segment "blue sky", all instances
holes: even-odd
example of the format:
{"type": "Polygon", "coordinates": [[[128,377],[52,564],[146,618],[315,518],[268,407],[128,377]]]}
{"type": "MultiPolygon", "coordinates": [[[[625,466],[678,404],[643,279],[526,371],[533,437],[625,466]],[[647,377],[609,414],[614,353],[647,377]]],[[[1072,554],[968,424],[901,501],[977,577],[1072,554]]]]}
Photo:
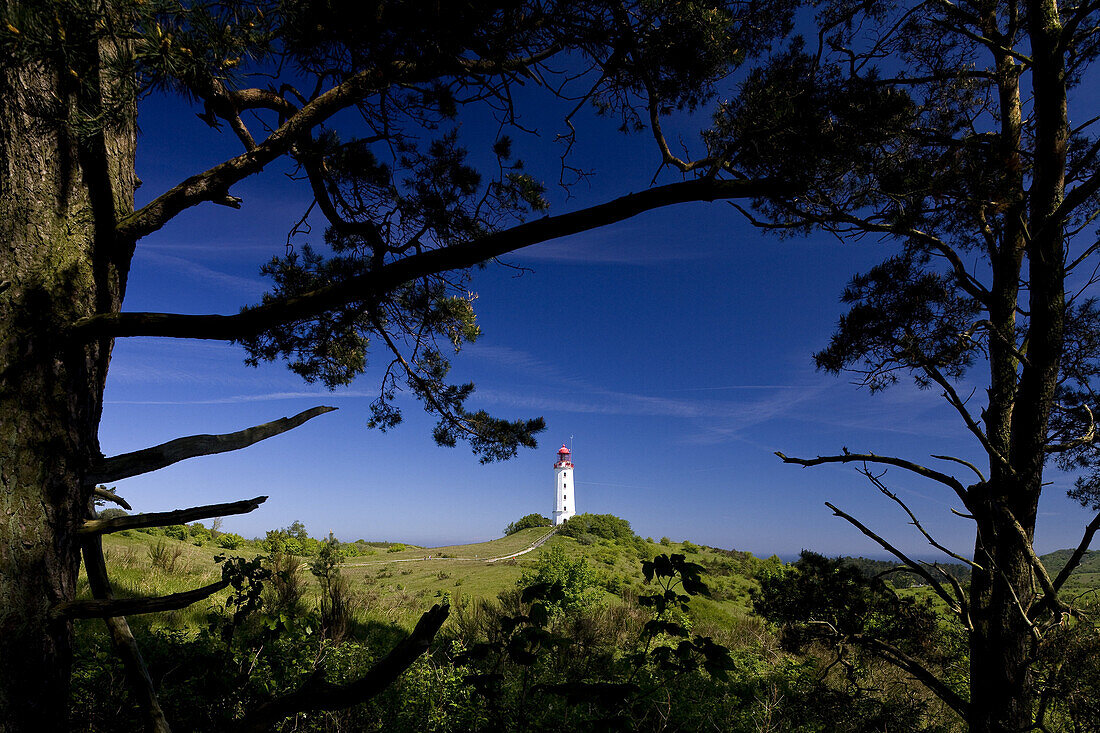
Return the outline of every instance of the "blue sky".
{"type": "MultiPolygon", "coordinates": [[[[789,557],[805,547],[828,553],[883,555],[879,548],[823,506],[829,500],[909,551],[927,557],[931,551],[900,510],[849,467],[800,468],[781,464],[773,451],[802,456],[839,452],[842,447],[936,463],[928,454],[947,453],[978,461],[974,445],[937,395],[903,384],[874,397],[841,378],[815,372],[810,355],[825,345],[841,309],[839,294],[851,275],[872,265],[890,251],[887,243],[842,244],[822,236],[784,240],[766,238],[746,224],[728,204],[685,205],[647,214],[597,232],[527,248],[505,258],[525,270],[493,266],[474,275],[483,338],[454,357],[454,378],[479,384],[470,405],[508,418],[546,417],[539,448],[506,463],[482,465],[465,447],[438,449],[429,437],[433,420],[406,397],[404,424],[385,434],[364,427],[380,375],[371,370],[353,385],[332,393],[302,382],[279,364],[245,367],[241,349],[224,343],[132,338],[116,343],[100,437],[108,456],[189,434],[228,432],[327,403],[341,409],[243,451],[196,459],[116,485],[138,511],[156,511],[267,494],[271,499],[253,514],[225,519],[225,528],[251,537],[298,519],[315,535],[408,541],[430,546],[495,538],[509,522],[529,512],[551,513],[555,451],[573,438],[578,511],[622,515],[640,534],[789,557]]],[[[243,210],[199,206],[138,244],[125,309],[228,314],[257,301],[266,287],[258,266],[284,249],[287,232],[309,204],[308,189],[277,165],[232,190],[244,199],[243,210]]],[[[239,152],[232,135],[212,133],[181,100],[154,99],[142,107],[139,205],[183,178],[239,152]]],[[[577,158],[600,174],[566,199],[553,190],[556,213],[645,188],[654,174],[651,140],[623,137],[589,119],[582,126],[577,158]]],[[[970,523],[949,513],[958,501],[938,485],[892,470],[885,479],[944,544],[966,553],[973,542],[970,523]]],[[[1053,473],[1040,510],[1037,546],[1043,552],[1076,544],[1088,515],[1063,495],[1071,480],[1053,473]]],[[[553,126],[536,137],[517,137],[516,145],[535,170],[553,180],[553,126]]],[[[315,221],[314,234],[295,240],[319,245],[323,226],[315,221]]]]}

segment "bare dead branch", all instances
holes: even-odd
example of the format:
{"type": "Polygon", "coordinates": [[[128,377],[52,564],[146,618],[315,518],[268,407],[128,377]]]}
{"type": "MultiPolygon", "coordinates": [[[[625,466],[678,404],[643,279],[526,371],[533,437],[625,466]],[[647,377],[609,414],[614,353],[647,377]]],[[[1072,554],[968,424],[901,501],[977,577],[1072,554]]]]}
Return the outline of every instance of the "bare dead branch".
{"type": "MultiPolygon", "coordinates": [[[[142,712],[147,733],[170,733],[170,728],[158,700],[154,686],[134,637],[125,618],[121,617],[104,617],[114,651],[121,659],[130,689],[142,712]]],[[[96,599],[112,600],[113,596],[103,555],[101,538],[97,536],[83,538],[82,549],[90,591],[96,599]]]]}
{"type": "Polygon", "coordinates": [[[875,532],[871,530],[854,517],[840,510],[830,502],[824,504],[833,511],[834,515],[841,517],[850,523],[871,539],[897,558],[915,573],[923,578],[952,611],[961,617],[962,609],[958,603],[932,575],[924,565],[912,559],[875,532]]]}
{"type": "Polygon", "coordinates": [[[948,582],[951,586],[959,603],[959,616],[965,628],[969,631],[974,631],[973,621],[970,614],[970,607],[967,594],[966,593],[957,579],[937,564],[933,564],[933,568],[941,574],[948,582]]]}
{"type": "Polygon", "coordinates": [[[117,504],[128,511],[132,510],[131,506],[126,500],[119,496],[113,491],[101,486],[96,486],[93,490],[93,494],[98,497],[117,504]]]}
{"type": "Polygon", "coordinates": [[[1100,514],[1097,514],[1091,522],[1087,525],[1081,541],[1066,563],[1052,582],[1052,586],[1057,590],[1060,590],[1073,571],[1077,568],[1088,549],[1096,532],[1100,529],[1100,514]]]}
{"type": "Polygon", "coordinates": [[[150,448],[103,459],[85,478],[86,483],[98,484],[111,482],[157,470],[186,459],[242,449],[295,428],[315,417],[338,409],[330,406],[317,406],[293,416],[283,418],[232,433],[213,435],[206,434],[183,437],[150,448]]]}
{"type": "Polygon", "coordinates": [[[367,701],[387,688],[417,659],[425,652],[449,614],[449,605],[435,605],[421,617],[413,631],[361,678],[343,685],[333,685],[316,676],[294,692],[261,705],[246,716],[240,723],[240,730],[249,733],[261,733],[268,730],[281,719],[299,712],[342,709],[367,701]]]}
{"type": "Polygon", "coordinates": [[[994,460],[1007,472],[1011,474],[1014,470],[1006,458],[995,448],[977,422],[973,417],[949,380],[937,369],[930,365],[924,365],[922,369],[928,377],[938,384],[944,391],[944,396],[962,418],[968,429],[978,440],[989,456],[994,460]]]}
{"type": "MultiPolygon", "coordinates": [[[[1058,591],[1054,586],[1044,566],[1035,552],[1031,541],[1026,531],[1018,520],[1008,508],[1002,505],[998,505],[999,510],[1017,537],[1032,567],[1044,593],[1044,598],[1042,606],[1050,606],[1059,611],[1070,611],[1069,607],[1058,597],[1058,591]]],[[[1033,618],[1029,613],[1026,617],[1033,618]]]]}
{"type": "Polygon", "coordinates": [[[55,605],[51,611],[51,617],[59,619],[103,618],[168,611],[183,608],[208,597],[229,586],[230,581],[224,579],[215,583],[188,591],[164,596],[127,599],[100,599],[67,601],[55,605]]]}
{"type": "Polygon", "coordinates": [[[969,498],[967,490],[962,483],[952,476],[934,470],[911,461],[890,456],[881,456],[871,453],[859,454],[846,452],[840,455],[824,456],[819,456],[813,459],[804,459],[787,456],[781,452],[774,452],[784,463],[801,465],[807,467],[830,463],[846,463],[859,462],[895,466],[912,472],[940,483],[952,489],[968,509],[969,507],[969,498]]]}
{"type": "Polygon", "coordinates": [[[88,520],[77,530],[77,534],[96,534],[100,535],[130,529],[165,526],[176,524],[181,524],[199,519],[252,512],[269,497],[261,496],[252,499],[235,502],[207,505],[165,512],[145,513],[108,519],[96,519],[88,520]]]}
{"type": "Polygon", "coordinates": [[[924,528],[910,508],[894,492],[890,491],[880,479],[866,470],[862,470],[861,472],[886,496],[898,504],[909,517],[913,526],[920,532],[931,545],[950,557],[972,568],[982,570],[981,566],[971,560],[952,551],[936,541],[924,528]]]}
{"type": "Polygon", "coordinates": [[[852,516],[844,512],[829,502],[824,503],[833,513],[849,522],[863,533],[897,558],[915,573],[927,581],[934,590],[955,614],[961,614],[961,608],[958,607],[957,603],[941,584],[929,573],[926,567],[910,558],[879,535],[871,530],[852,516]]]}
{"type": "Polygon", "coordinates": [[[221,340],[235,340],[254,335],[274,325],[308,319],[332,308],[376,297],[419,277],[465,268],[524,247],[612,224],[650,210],[681,203],[776,195],[795,192],[792,186],[772,179],[752,180],[720,180],[699,179],[656,187],[571,213],[538,219],[464,243],[412,255],[380,268],[287,300],[247,309],[235,315],[197,315],[154,313],[106,313],[80,319],[71,326],[70,333],[74,338],[86,341],[107,337],[155,336],[221,340]]]}
{"type": "Polygon", "coordinates": [[[925,684],[932,692],[964,719],[969,715],[970,703],[956,693],[934,674],[916,659],[906,654],[895,646],[876,638],[858,635],[853,637],[854,640],[868,643],[879,655],[925,684]]]}
{"type": "Polygon", "coordinates": [[[960,458],[952,456],[944,455],[931,454],[930,457],[942,460],[955,462],[970,468],[978,477],[980,481],[985,482],[986,478],[978,468],[973,464],[960,458]]]}

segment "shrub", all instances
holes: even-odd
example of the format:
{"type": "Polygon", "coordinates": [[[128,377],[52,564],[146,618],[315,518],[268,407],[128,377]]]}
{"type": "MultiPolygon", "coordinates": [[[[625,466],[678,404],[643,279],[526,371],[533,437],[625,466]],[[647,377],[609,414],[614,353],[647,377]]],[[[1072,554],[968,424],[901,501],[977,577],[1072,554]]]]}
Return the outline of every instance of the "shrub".
{"type": "Polygon", "coordinates": [[[322,626],[330,639],[339,642],[348,634],[352,627],[354,600],[349,580],[341,574],[339,564],[341,559],[340,542],[330,533],[328,539],[320,544],[316,559],[310,563],[310,570],[320,583],[320,613],[322,626]]]}
{"type": "Polygon", "coordinates": [[[170,525],[164,528],[164,536],[181,541],[186,541],[189,537],[189,532],[187,526],[180,524],[175,525],[170,525]]]}
{"type": "Polygon", "coordinates": [[[575,516],[566,521],[560,530],[561,534],[578,539],[583,535],[589,534],[601,539],[625,544],[633,542],[636,537],[628,521],[611,514],[593,514],[584,513],[575,516]]]}
{"type": "Polygon", "coordinates": [[[693,543],[685,539],[681,544],[681,548],[684,553],[692,554],[700,551],[699,547],[693,543]]]}
{"type": "Polygon", "coordinates": [[[552,526],[551,520],[545,516],[537,513],[533,513],[525,516],[516,521],[509,524],[505,530],[505,536],[511,535],[523,529],[538,527],[547,527],[552,526]]]}
{"type": "Polygon", "coordinates": [[[234,550],[239,549],[245,543],[245,539],[241,536],[235,533],[223,533],[218,536],[216,543],[219,547],[234,550]]]}
{"type": "Polygon", "coordinates": [[[670,538],[666,536],[665,536],[660,539],[660,544],[664,546],[671,546],[672,542],[670,538]]]}
{"type": "Polygon", "coordinates": [[[128,516],[128,512],[121,508],[117,507],[111,507],[104,509],[98,513],[98,519],[111,519],[124,516],[128,516]]]}
{"type": "Polygon", "coordinates": [[[406,545],[401,543],[396,543],[388,546],[387,552],[394,553],[403,551],[407,549],[406,545]]]}
{"type": "Polygon", "coordinates": [[[561,601],[547,603],[547,608],[552,612],[579,612],[594,606],[599,597],[596,576],[583,556],[572,560],[560,545],[555,544],[541,553],[535,565],[534,571],[524,571],[517,585],[524,588],[537,585],[560,586],[562,593],[561,601]]]}
{"type": "Polygon", "coordinates": [[[190,536],[197,547],[212,539],[211,531],[204,526],[201,522],[195,522],[187,527],[190,536]]]}
{"type": "Polygon", "coordinates": [[[271,572],[271,580],[265,589],[266,605],[272,610],[272,614],[276,616],[280,613],[294,614],[298,611],[305,589],[302,577],[300,572],[303,565],[301,558],[285,553],[273,553],[268,560],[268,566],[271,572]]]}

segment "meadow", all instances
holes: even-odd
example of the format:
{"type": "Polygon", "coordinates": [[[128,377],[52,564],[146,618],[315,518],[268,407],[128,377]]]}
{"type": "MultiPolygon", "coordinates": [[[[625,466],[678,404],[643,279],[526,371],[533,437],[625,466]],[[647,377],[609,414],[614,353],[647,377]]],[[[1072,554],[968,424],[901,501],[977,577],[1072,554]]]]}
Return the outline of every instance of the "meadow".
{"type": "MultiPolygon", "coordinates": [[[[202,524],[116,533],[103,538],[108,569],[119,597],[167,595],[218,581],[226,554],[250,560],[267,575],[248,606],[248,582],[186,608],[129,618],[166,711],[178,730],[227,730],[272,699],[319,683],[338,686],[353,681],[410,632],[420,617],[437,604],[450,607],[450,616],[426,654],[392,685],[367,701],[342,710],[307,713],[249,729],[338,731],[595,730],[963,730],[961,721],[907,675],[824,632],[824,625],[850,637],[875,629],[961,686],[967,659],[961,635],[926,588],[895,575],[896,588],[871,579],[892,565],[864,559],[827,559],[807,552],[797,564],[683,541],[637,537],[625,520],[607,515],[580,515],[558,531],[545,526],[524,527],[493,541],[431,548],[381,541],[340,542],[310,537],[299,522],[250,541],[230,534],[216,537],[202,524]],[[901,615],[906,627],[890,631],[887,619],[901,615]]],[[[120,731],[138,728],[140,716],[100,621],[79,621],[72,717],[88,731],[120,731]]],[[[1092,675],[1050,679],[1065,688],[1052,718],[1076,725],[1095,719],[1092,675]]],[[[1059,660],[1077,655],[1080,670],[1095,666],[1093,627],[1081,624],[1062,635],[1059,660]]],[[[1094,595],[1100,553],[1091,553],[1071,581],[1077,596],[1094,595]]],[[[1064,551],[1043,558],[1055,572],[1065,558],[1064,551]]]]}

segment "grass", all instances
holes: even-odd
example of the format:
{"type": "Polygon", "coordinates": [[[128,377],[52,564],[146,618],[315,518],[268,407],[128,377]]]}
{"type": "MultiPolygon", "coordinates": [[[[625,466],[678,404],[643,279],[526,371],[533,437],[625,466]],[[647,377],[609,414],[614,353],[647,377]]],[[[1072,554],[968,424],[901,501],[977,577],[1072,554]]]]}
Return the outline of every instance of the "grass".
{"type": "MultiPolygon", "coordinates": [[[[587,546],[570,537],[554,536],[540,548],[517,557],[490,562],[485,559],[515,555],[546,535],[548,528],[529,528],[499,539],[479,543],[431,548],[408,547],[396,553],[379,546],[373,554],[348,558],[340,567],[357,598],[360,616],[410,627],[421,613],[446,597],[454,606],[497,597],[500,592],[514,587],[525,569],[533,567],[544,549],[557,545],[572,557],[583,556],[594,569],[608,604],[620,603],[623,596],[653,591],[643,586],[640,562],[661,553],[683,552],[681,543],[622,545],[600,540],[587,546]]],[[[209,544],[197,547],[187,542],[134,531],[103,536],[108,569],[117,597],[161,596],[201,586],[220,579],[220,567],[213,558],[220,554],[253,557],[263,552],[253,543],[232,552],[209,544]]],[[[756,582],[745,568],[767,562],[744,555],[702,547],[687,558],[708,568],[705,577],[712,590],[712,598],[693,600],[693,613],[701,623],[715,626],[746,617],[750,605],[749,594],[756,582]]],[[[225,591],[186,609],[133,619],[132,623],[179,628],[194,627],[202,623],[211,605],[223,603],[229,592],[225,591]]],[[[302,575],[306,586],[306,604],[313,607],[319,589],[306,560],[302,575]]],[[[81,579],[80,596],[89,597],[86,581],[81,579]]]]}

